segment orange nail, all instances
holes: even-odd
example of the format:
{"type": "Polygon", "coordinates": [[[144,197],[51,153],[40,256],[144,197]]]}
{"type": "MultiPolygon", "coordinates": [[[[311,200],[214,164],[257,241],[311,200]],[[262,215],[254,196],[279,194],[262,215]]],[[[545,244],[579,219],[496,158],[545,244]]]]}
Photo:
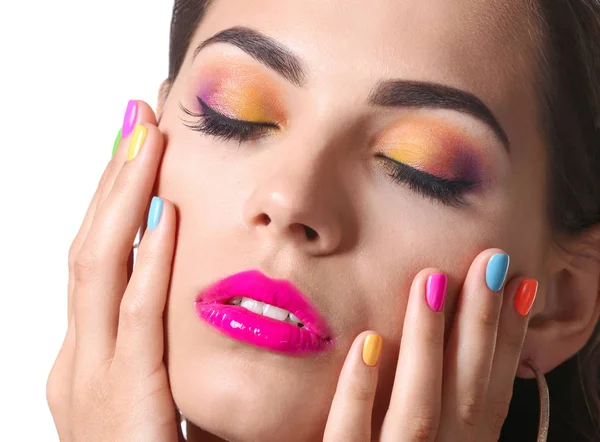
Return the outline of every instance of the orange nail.
{"type": "Polygon", "coordinates": [[[538,281],[531,279],[522,281],[519,287],[516,294],[514,304],[516,311],[522,316],[527,316],[529,313],[535,299],[538,287],[538,281]]]}
{"type": "Polygon", "coordinates": [[[382,337],[376,334],[372,334],[367,336],[364,342],[363,347],[362,358],[364,363],[368,366],[372,367],[376,365],[379,359],[381,353],[382,347],[382,337]]]}

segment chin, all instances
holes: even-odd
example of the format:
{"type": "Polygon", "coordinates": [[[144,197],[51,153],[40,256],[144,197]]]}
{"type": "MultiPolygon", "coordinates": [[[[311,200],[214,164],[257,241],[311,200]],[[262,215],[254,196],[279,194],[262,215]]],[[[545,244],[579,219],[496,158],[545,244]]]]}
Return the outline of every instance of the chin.
{"type": "Polygon", "coordinates": [[[172,392],[176,405],[189,422],[205,431],[232,442],[247,442],[254,441],[269,442],[322,440],[323,433],[329,409],[343,360],[339,361],[336,352],[318,356],[300,358],[274,353],[230,339],[202,325],[199,330],[195,327],[195,340],[191,340],[189,336],[175,339],[176,330],[171,330],[167,345],[167,360],[172,392]]]}

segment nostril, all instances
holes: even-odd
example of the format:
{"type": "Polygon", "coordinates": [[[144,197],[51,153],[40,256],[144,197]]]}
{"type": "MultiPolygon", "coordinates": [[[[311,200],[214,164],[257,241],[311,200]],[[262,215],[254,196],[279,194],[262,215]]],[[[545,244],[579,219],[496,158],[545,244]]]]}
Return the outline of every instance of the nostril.
{"type": "Polygon", "coordinates": [[[260,225],[268,226],[271,222],[271,218],[266,214],[263,213],[257,217],[257,224],[260,225]]]}
{"type": "Polygon", "coordinates": [[[318,233],[313,229],[307,226],[303,226],[305,233],[306,236],[309,241],[312,241],[318,238],[318,233]]]}

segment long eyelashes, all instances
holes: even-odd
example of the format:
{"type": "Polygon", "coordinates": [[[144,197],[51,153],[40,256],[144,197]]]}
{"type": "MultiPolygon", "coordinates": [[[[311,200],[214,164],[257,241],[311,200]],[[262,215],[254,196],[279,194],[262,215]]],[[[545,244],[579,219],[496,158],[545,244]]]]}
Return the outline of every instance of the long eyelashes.
{"type": "Polygon", "coordinates": [[[452,180],[439,177],[413,168],[407,165],[394,160],[380,153],[376,156],[383,160],[385,169],[391,179],[398,184],[407,184],[411,189],[419,192],[425,196],[435,199],[447,205],[455,207],[459,207],[469,205],[463,198],[464,193],[476,185],[476,181],[462,180],[452,180]]]}
{"type": "MultiPolygon", "coordinates": [[[[375,156],[383,161],[385,171],[393,182],[400,185],[406,185],[412,190],[449,206],[458,207],[468,205],[462,196],[477,183],[467,180],[452,180],[443,178],[421,171],[392,159],[378,152],[375,156]]],[[[192,118],[191,122],[183,120],[184,125],[191,129],[225,141],[235,140],[241,143],[262,137],[279,128],[279,124],[268,122],[251,122],[230,118],[214,110],[198,97],[198,102],[201,108],[201,113],[194,112],[186,108],[179,102],[180,107],[185,114],[192,118]]]]}
{"type": "Polygon", "coordinates": [[[185,114],[193,118],[193,121],[183,121],[186,126],[191,129],[205,134],[219,138],[225,141],[237,140],[240,144],[251,139],[254,139],[267,134],[271,130],[280,128],[277,124],[268,122],[251,122],[230,118],[216,111],[208,106],[202,99],[198,97],[198,101],[202,110],[199,114],[186,108],[179,102],[179,106],[185,114]]]}

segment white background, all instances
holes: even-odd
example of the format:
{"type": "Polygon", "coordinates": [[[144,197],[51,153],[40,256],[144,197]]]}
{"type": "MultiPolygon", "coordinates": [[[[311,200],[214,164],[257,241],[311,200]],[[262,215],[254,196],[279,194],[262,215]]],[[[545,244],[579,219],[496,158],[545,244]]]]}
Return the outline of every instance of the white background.
{"type": "Polygon", "coordinates": [[[100,176],[111,155],[113,142],[121,123],[128,99],[142,99],[155,106],[159,83],[167,76],[169,27],[172,0],[105,0],[99,1],[65,0],[0,0],[0,345],[0,441],[58,441],[45,398],[45,381],[66,331],[67,257],[70,242],[76,233],[100,176]]]}

